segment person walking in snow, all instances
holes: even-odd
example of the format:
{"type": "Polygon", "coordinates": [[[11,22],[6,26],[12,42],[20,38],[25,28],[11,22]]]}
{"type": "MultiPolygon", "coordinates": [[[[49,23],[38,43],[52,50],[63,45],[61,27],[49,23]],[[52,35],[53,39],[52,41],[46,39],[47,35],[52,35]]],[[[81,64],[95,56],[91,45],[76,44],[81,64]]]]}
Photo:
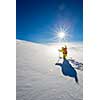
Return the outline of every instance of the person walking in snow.
{"type": "Polygon", "coordinates": [[[63,47],[57,51],[62,52],[63,56],[63,59],[66,59],[68,53],[67,50],[67,46],[65,44],[65,47],[63,47]]]}

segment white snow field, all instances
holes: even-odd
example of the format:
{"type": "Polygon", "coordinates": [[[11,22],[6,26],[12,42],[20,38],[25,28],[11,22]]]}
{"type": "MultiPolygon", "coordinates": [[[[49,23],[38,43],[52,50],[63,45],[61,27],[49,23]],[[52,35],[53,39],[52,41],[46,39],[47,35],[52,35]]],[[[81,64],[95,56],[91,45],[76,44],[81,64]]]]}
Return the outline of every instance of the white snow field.
{"type": "MultiPolygon", "coordinates": [[[[16,100],[83,100],[83,72],[79,70],[75,69],[77,73],[77,75],[79,82],[78,84],[76,83],[74,78],[72,77],[63,75],[62,70],[61,72],[61,67],[54,64],[57,62],[59,56],[56,48],[56,46],[46,45],[29,42],[20,40],[17,40],[16,43],[17,43],[16,46],[17,51],[16,52],[16,100]]],[[[82,63],[82,50],[78,44],[69,44],[69,55],[70,55],[76,59],[81,61],[82,63]],[[81,49],[76,49],[79,48],[81,49]]]]}

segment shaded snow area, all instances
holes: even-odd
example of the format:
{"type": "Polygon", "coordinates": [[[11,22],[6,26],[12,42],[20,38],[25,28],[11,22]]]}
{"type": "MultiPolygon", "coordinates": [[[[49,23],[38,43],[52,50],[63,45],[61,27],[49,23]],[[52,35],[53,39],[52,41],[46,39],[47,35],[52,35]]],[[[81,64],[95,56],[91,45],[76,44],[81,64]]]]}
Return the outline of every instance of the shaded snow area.
{"type": "MultiPolygon", "coordinates": [[[[17,40],[16,43],[17,43],[16,48],[17,49],[16,56],[16,100],[82,100],[83,98],[83,72],[79,70],[73,68],[70,63],[66,60],[65,62],[62,61],[58,63],[57,64],[58,56],[59,58],[58,53],[54,52],[54,46],[53,48],[50,46],[28,42],[20,40],[17,40]],[[77,75],[78,80],[78,84],[75,80],[75,75],[77,75]],[[74,73],[76,74],[73,74],[74,73]]],[[[77,51],[78,50],[72,47],[72,50],[69,51],[70,54],[74,52],[77,52],[74,55],[73,53],[74,57],[77,53],[78,57],[77,51]],[[76,51],[74,51],[75,49],[76,51]]],[[[78,51],[78,52],[82,52],[83,51],[78,51]]],[[[70,44],[70,48],[71,50],[71,46],[70,44]]],[[[81,59],[82,55],[80,58],[81,59]]]]}

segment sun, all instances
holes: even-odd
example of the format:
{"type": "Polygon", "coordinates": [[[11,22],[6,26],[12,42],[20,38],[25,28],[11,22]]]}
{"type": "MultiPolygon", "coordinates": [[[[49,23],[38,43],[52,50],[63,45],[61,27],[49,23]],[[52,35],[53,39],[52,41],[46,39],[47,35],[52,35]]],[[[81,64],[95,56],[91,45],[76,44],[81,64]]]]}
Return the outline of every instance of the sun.
{"type": "Polygon", "coordinates": [[[63,32],[58,32],[58,37],[62,39],[65,37],[65,33],[63,32]]]}

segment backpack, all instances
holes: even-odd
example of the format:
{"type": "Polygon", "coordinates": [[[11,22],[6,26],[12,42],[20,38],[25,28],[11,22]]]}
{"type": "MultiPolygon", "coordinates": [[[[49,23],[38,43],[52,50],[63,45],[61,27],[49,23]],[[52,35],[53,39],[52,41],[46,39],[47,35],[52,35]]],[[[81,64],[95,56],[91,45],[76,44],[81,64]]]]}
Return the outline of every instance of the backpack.
{"type": "Polygon", "coordinates": [[[64,48],[63,51],[64,54],[67,54],[67,48],[64,48]]]}

